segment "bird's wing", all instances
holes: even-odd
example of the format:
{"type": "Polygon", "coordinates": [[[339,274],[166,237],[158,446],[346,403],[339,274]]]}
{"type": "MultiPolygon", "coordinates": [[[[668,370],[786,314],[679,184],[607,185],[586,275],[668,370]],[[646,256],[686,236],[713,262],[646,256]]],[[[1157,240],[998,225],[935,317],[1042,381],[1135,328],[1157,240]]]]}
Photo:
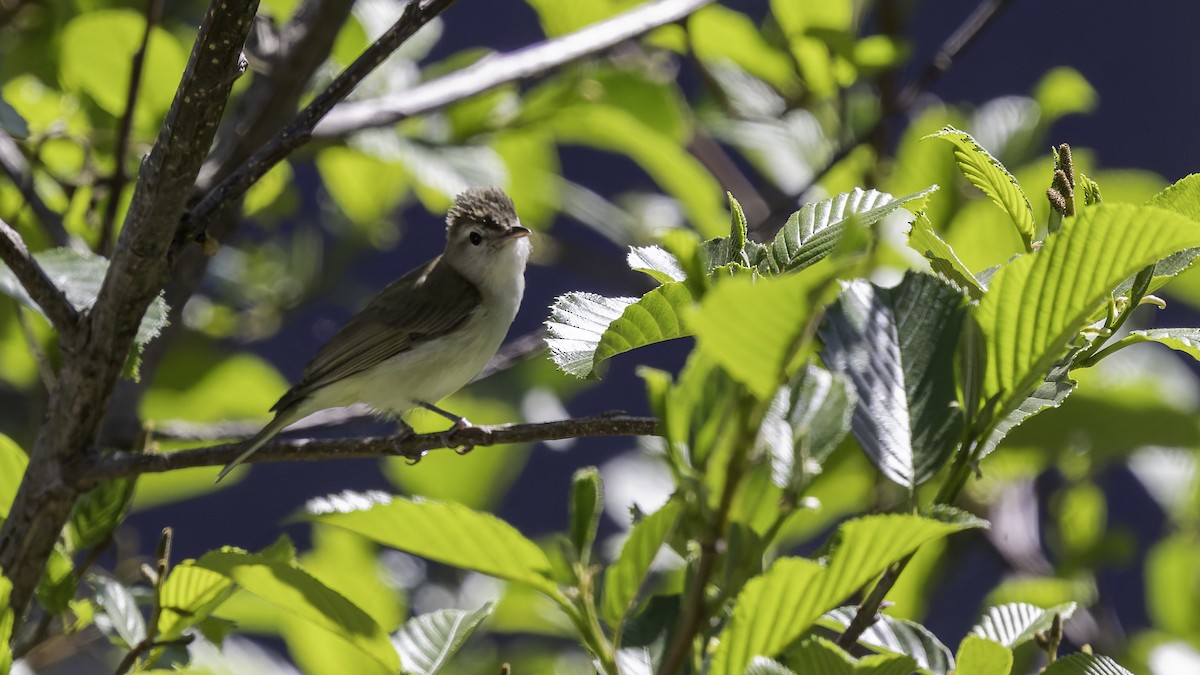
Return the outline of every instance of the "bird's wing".
{"type": "Polygon", "coordinates": [[[279,400],[271,410],[283,410],[324,386],[368,369],[415,346],[448,333],[463,323],[480,306],[481,298],[477,288],[439,257],[412,271],[383,290],[358,314],[347,323],[320,349],[307,366],[302,380],[279,400]]]}

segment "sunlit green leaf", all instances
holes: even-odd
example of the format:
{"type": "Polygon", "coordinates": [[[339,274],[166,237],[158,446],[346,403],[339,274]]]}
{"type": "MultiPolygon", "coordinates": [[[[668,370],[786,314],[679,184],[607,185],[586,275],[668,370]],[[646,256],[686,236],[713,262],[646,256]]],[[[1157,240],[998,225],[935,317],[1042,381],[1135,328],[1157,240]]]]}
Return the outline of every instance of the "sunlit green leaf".
{"type": "Polygon", "coordinates": [[[938,278],[927,274],[909,272],[898,286],[886,290],[861,279],[846,283],[837,303],[830,308],[820,334],[825,345],[821,356],[833,370],[847,374],[859,394],[852,428],[862,448],[887,478],[911,490],[937,472],[958,443],[962,422],[953,374],[955,351],[965,311],[963,295],[938,278]]]}
{"type": "Polygon", "coordinates": [[[21,482],[28,464],[28,458],[24,451],[17,443],[7,436],[0,432],[0,518],[5,518],[8,514],[21,482]]]}
{"type": "Polygon", "coordinates": [[[974,301],[978,302],[986,291],[985,287],[959,259],[951,247],[934,232],[931,222],[924,214],[919,214],[914,221],[908,237],[908,245],[921,254],[929,261],[932,271],[956,286],[974,301]]]}
{"type": "Polygon", "coordinates": [[[407,172],[399,165],[358,150],[339,146],[323,148],[316,156],[316,164],[325,188],[348,219],[360,226],[368,226],[388,216],[399,204],[405,195],[407,183],[407,172]]]}
{"type": "Polygon", "coordinates": [[[747,583],[735,602],[732,617],[721,636],[710,672],[714,674],[741,673],[755,655],[773,656],[800,636],[823,614],[838,604],[850,593],[880,573],[890,564],[914,551],[922,544],[961,530],[964,526],[908,515],[867,516],[844,523],[837,534],[839,543],[824,565],[815,561],[801,558],[779,558],[766,572],[747,583]]]}
{"type": "Polygon", "coordinates": [[[1200,606],[1194,600],[1200,588],[1200,571],[1195,563],[1200,555],[1200,544],[1187,535],[1175,534],[1154,544],[1147,555],[1144,577],[1146,586],[1146,604],[1149,615],[1155,626],[1177,635],[1192,635],[1200,631],[1200,606]]]}
{"type": "Polygon", "coordinates": [[[1069,618],[1075,611],[1076,603],[1068,603],[1046,609],[1023,603],[1010,603],[989,608],[980,621],[972,630],[973,634],[992,640],[1010,649],[1014,648],[1034,638],[1036,633],[1049,628],[1056,614],[1061,615],[1064,620],[1069,618]]]}
{"type": "Polygon", "coordinates": [[[1006,415],[1027,398],[1067,350],[1069,342],[1085,327],[1117,284],[1142,268],[1174,252],[1200,246],[1200,229],[1189,219],[1159,208],[1104,204],[1084,208],[1079,216],[1067,220],[1058,234],[1052,237],[1040,251],[1020,258],[1002,267],[989,282],[989,291],[974,313],[986,338],[988,368],[984,388],[984,400],[1000,393],[999,414],[1006,415]]]}
{"type": "Polygon", "coordinates": [[[197,561],[197,565],[226,576],[241,587],[294,617],[307,621],[344,639],[390,672],[397,672],[400,666],[399,659],[384,630],[364,611],[305,571],[293,560],[283,560],[280,553],[270,550],[260,553],[249,553],[229,547],[207,553],[197,561]]]}
{"type": "Polygon", "coordinates": [[[960,644],[956,657],[956,668],[958,675],[1008,675],[1012,666],[1013,656],[1010,649],[992,640],[976,635],[967,635],[960,644]]]}
{"type": "Polygon", "coordinates": [[[1135,675],[1130,671],[1124,668],[1107,656],[1077,652],[1057,660],[1050,664],[1042,671],[1042,675],[1135,675]]]}
{"type": "Polygon", "coordinates": [[[1034,96],[1046,125],[1068,114],[1093,112],[1097,102],[1097,93],[1084,76],[1077,70],[1068,66],[1059,66],[1048,71],[1037,84],[1034,90],[1034,96]]]}
{"type": "Polygon", "coordinates": [[[746,15],[720,5],[714,4],[703,8],[691,15],[686,23],[691,46],[697,57],[706,62],[731,61],[745,71],[770,84],[779,91],[791,94],[798,91],[798,80],[790,56],[768,43],[759,27],[746,15]]]}
{"type": "Polygon", "coordinates": [[[540,548],[508,524],[492,515],[471,510],[458,504],[392,497],[379,493],[345,493],[309,501],[303,519],[351,530],[387,546],[452,565],[546,590],[555,588],[549,579],[550,563],[540,548]]]}
{"type": "Polygon", "coordinates": [[[404,665],[404,672],[422,675],[433,675],[439,672],[494,609],[494,603],[488,602],[476,611],[456,610],[438,610],[415,617],[406,622],[393,637],[393,641],[404,665]]]}
{"type": "Polygon", "coordinates": [[[968,134],[952,127],[948,127],[925,138],[941,138],[951,143],[961,171],[970,182],[986,194],[999,206],[1007,212],[1022,238],[1027,250],[1031,249],[1033,240],[1037,233],[1032,208],[1015,177],[994,157],[968,134]]]}
{"type": "Polygon", "coordinates": [[[615,628],[623,623],[650,569],[650,565],[664,542],[675,526],[679,515],[679,503],[670,501],[656,512],[644,518],[634,526],[623,546],[620,555],[605,572],[603,598],[601,605],[602,614],[606,622],[615,628]]]}
{"type": "Polygon", "coordinates": [[[12,584],[6,577],[0,575],[0,674],[7,675],[12,665],[12,654],[10,646],[10,641],[15,622],[15,616],[10,604],[10,599],[12,584]]]}
{"type": "Polygon", "coordinates": [[[170,640],[180,637],[185,630],[210,616],[213,610],[227,598],[232,590],[232,581],[222,574],[199,566],[192,559],[173,566],[162,585],[161,596],[162,611],[159,616],[158,627],[160,640],[170,640]]]}
{"type": "Polygon", "coordinates": [[[693,305],[693,296],[683,282],[671,282],[651,290],[639,299],[625,298],[607,298],[586,293],[569,293],[558,298],[552,308],[548,326],[547,341],[556,364],[565,372],[580,377],[593,376],[599,366],[613,356],[644,346],[691,334],[683,319],[684,312],[693,305]]]}
{"type": "Polygon", "coordinates": [[[865,227],[871,226],[907,204],[919,210],[925,199],[936,190],[938,186],[932,186],[920,192],[899,198],[877,191],[856,189],[819,202],[807,204],[791,216],[769,246],[763,261],[759,266],[760,271],[773,274],[801,270],[818,262],[835,250],[840,242],[848,222],[852,220],[865,227]]]}
{"type": "Polygon", "coordinates": [[[75,574],[72,557],[60,542],[53,549],[46,563],[46,567],[36,589],[37,601],[51,614],[59,614],[64,611],[75,596],[78,584],[78,580],[75,574]]]}
{"type": "Polygon", "coordinates": [[[760,399],[770,399],[779,387],[799,366],[813,347],[812,323],[831,285],[829,277],[817,274],[791,274],[772,279],[756,279],[744,276],[725,280],[707,294],[697,310],[689,318],[689,323],[696,335],[701,348],[760,399]]]}

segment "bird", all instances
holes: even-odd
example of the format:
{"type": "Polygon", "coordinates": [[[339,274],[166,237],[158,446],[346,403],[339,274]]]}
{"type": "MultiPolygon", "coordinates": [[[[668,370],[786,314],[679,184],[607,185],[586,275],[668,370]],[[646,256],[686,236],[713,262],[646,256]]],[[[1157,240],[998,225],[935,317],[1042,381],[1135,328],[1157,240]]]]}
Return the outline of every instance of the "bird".
{"type": "Polygon", "coordinates": [[[309,361],[301,378],[271,409],[275,417],[244,444],[243,451],[218,474],[217,483],[290,424],[318,411],[364,402],[375,414],[398,419],[402,413],[421,406],[454,422],[447,434],[470,425],[467,420],[434,405],[473,380],[497,351],[517,313],[525,288],[524,272],[531,249],[530,230],[521,225],[510,197],[499,187],[471,187],[457,196],[446,217],[446,245],[442,254],[422,264],[387,286],[332,336],[309,361]]]}

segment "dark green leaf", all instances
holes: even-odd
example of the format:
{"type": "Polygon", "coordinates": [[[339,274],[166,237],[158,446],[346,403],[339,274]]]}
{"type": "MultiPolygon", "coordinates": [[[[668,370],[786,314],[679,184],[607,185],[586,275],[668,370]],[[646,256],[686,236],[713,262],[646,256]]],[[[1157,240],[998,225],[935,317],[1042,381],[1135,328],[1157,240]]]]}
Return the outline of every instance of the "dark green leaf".
{"type": "Polygon", "coordinates": [[[96,600],[111,623],[113,629],[127,647],[133,647],[146,638],[145,622],[133,596],[125,586],[110,578],[99,575],[92,575],[91,580],[96,590],[96,600]]]}
{"type": "MultiPolygon", "coordinates": [[[[907,655],[913,659],[918,667],[936,675],[945,675],[954,668],[954,659],[949,649],[930,631],[918,623],[880,613],[879,619],[863,633],[857,642],[873,651],[907,655]]],[[[844,631],[850,624],[857,612],[857,606],[847,606],[834,609],[823,616],[817,623],[838,632],[844,631]]]]}
{"type": "Polygon", "coordinates": [[[838,301],[828,312],[820,333],[825,345],[821,355],[833,370],[847,374],[859,395],[851,428],[864,451],[887,478],[911,490],[937,472],[958,442],[963,420],[954,379],[955,351],[965,312],[963,296],[950,285],[931,275],[909,272],[898,286],[887,290],[859,279],[846,284],[838,301]]]}
{"type": "Polygon", "coordinates": [[[570,530],[570,540],[577,559],[585,566],[589,564],[592,548],[603,509],[603,489],[599,472],[595,467],[585,467],[575,472],[572,481],[570,512],[571,521],[570,530]]]}
{"type": "MultiPolygon", "coordinates": [[[[807,639],[796,648],[788,651],[788,661],[800,674],[817,673],[824,675],[909,675],[917,668],[917,664],[908,656],[901,654],[879,654],[856,659],[832,642],[819,636],[807,639]]],[[[760,657],[754,661],[761,663],[760,657]]],[[[753,666],[746,671],[751,672],[753,666]]],[[[773,673],[769,670],[761,672],[773,673]]]]}
{"type": "Polygon", "coordinates": [[[438,610],[415,617],[406,622],[392,638],[404,667],[404,672],[420,675],[433,675],[441,670],[477,628],[493,611],[494,603],[489,602],[476,611],[456,610],[438,610]]]}
{"type": "Polygon", "coordinates": [[[767,448],[771,460],[772,478],[776,485],[797,494],[849,431],[857,400],[852,383],[844,375],[832,373],[815,365],[810,365],[795,385],[782,388],[770,406],[760,428],[759,442],[767,448]]]}
{"type": "Polygon", "coordinates": [[[1070,354],[1058,363],[1053,366],[1049,373],[1036,389],[1015,408],[1003,415],[986,439],[981,444],[979,458],[989,455],[1010,432],[1029,418],[1046,409],[1059,407],[1077,387],[1077,382],[1069,377],[1070,354]]]}
{"type": "Polygon", "coordinates": [[[936,185],[924,190],[898,199],[889,194],[872,190],[856,189],[819,202],[805,205],[791,216],[769,246],[764,259],[759,266],[761,273],[772,274],[800,270],[819,262],[837,248],[849,221],[854,220],[863,227],[869,227],[906,204],[912,203],[913,208],[919,210],[925,199],[937,189],[936,185]]]}
{"type": "Polygon", "coordinates": [[[606,571],[601,611],[603,617],[610,626],[619,627],[625,620],[650,569],[651,564],[662,545],[676,525],[679,513],[679,504],[673,500],[654,513],[645,517],[634,526],[622,548],[620,555],[606,571]]]}
{"type": "Polygon", "coordinates": [[[132,498],[135,479],[128,478],[108,481],[92,489],[76,501],[71,514],[69,524],[71,530],[73,549],[80,550],[92,547],[103,541],[116,527],[124,517],[132,498]]]}
{"type": "MultiPolygon", "coordinates": [[[[71,304],[79,311],[90,309],[99,294],[109,262],[101,256],[65,248],[59,248],[37,252],[33,256],[53,282],[62,290],[71,304]]],[[[161,296],[151,303],[141,321],[135,339],[137,345],[144,345],[157,336],[167,324],[168,309],[161,296]]],[[[0,265],[0,291],[42,314],[41,309],[28,295],[6,266],[0,265]]]]}

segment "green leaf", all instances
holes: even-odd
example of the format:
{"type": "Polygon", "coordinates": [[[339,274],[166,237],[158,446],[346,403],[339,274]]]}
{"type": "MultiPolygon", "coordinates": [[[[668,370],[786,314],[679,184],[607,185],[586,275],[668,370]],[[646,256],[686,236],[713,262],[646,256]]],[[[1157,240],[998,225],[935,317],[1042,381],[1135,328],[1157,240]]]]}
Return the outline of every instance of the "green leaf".
{"type": "Polygon", "coordinates": [[[1068,66],[1059,66],[1048,71],[1036,85],[1033,94],[1040,110],[1042,119],[1039,123],[1047,125],[1068,114],[1093,112],[1098,99],[1096,91],[1079,71],[1068,66]]]}
{"type": "Polygon", "coordinates": [[[1058,234],[1050,238],[1042,249],[1005,265],[990,279],[988,293],[974,311],[987,341],[988,367],[984,387],[984,401],[1000,393],[999,414],[1004,416],[1023,402],[1067,351],[1069,342],[1087,325],[1118,283],[1150,264],[1177,251],[1200,246],[1200,227],[1185,217],[1157,208],[1106,203],[1084,208],[1078,216],[1067,220],[1058,234]]]}
{"type": "MultiPolygon", "coordinates": [[[[108,260],[93,253],[64,248],[58,248],[37,252],[33,256],[49,277],[64,293],[68,301],[80,312],[90,309],[99,294],[108,266],[108,260]]],[[[167,324],[168,307],[160,295],[151,303],[141,321],[135,339],[137,345],[143,346],[158,335],[167,324]]],[[[45,316],[41,309],[28,295],[7,266],[0,265],[0,291],[45,316]]]]}
{"type": "Polygon", "coordinates": [[[1029,418],[1048,408],[1058,408],[1074,391],[1079,384],[1068,376],[1070,361],[1070,355],[1062,359],[1052,367],[1050,371],[1033,392],[999,419],[986,439],[980,445],[979,458],[987,456],[1018,426],[1022,424],[1029,418]]]}
{"type": "Polygon", "coordinates": [[[207,553],[194,564],[224,575],[247,591],[285,612],[292,617],[306,621],[344,639],[390,672],[399,672],[399,659],[385,632],[367,613],[305,571],[278,545],[260,553],[250,553],[229,547],[207,553]]]}
{"type": "Polygon", "coordinates": [[[28,458],[23,449],[14,441],[0,432],[0,519],[6,518],[16,495],[28,464],[28,458]]]}
{"type": "MultiPolygon", "coordinates": [[[[99,107],[115,117],[124,115],[131,72],[132,56],[140,47],[147,21],[141,12],[120,9],[90,11],[74,17],[63,27],[61,40],[60,75],[65,87],[85,92],[99,107]]],[[[177,39],[165,29],[155,26],[151,28],[143,67],[135,117],[138,128],[146,128],[157,123],[170,106],[188,58],[177,39]]]]}
{"type": "Polygon", "coordinates": [[[936,234],[929,219],[923,214],[918,214],[908,235],[908,245],[921,254],[929,261],[932,271],[953,284],[970,297],[972,301],[978,302],[986,291],[985,287],[959,259],[950,246],[936,234]]]}
{"type": "MultiPolygon", "coordinates": [[[[876,652],[887,652],[906,655],[914,661],[917,667],[937,675],[945,675],[954,668],[954,659],[949,649],[930,631],[919,623],[880,613],[878,620],[859,637],[858,643],[876,652]]],[[[857,606],[843,606],[826,613],[817,624],[841,633],[849,626],[857,612],[857,606]]]]}
{"type": "Polygon", "coordinates": [[[595,376],[600,365],[612,357],[637,348],[690,334],[682,315],[693,303],[693,297],[684,282],[671,282],[652,290],[639,299],[625,298],[607,298],[591,294],[574,292],[559,297],[551,309],[546,340],[555,363],[565,372],[581,378],[595,376]]]}
{"type": "Polygon", "coordinates": [[[1135,330],[1119,340],[1113,342],[1107,347],[1120,348],[1133,344],[1148,342],[1155,342],[1186,354],[1196,360],[1200,360],[1200,328],[1163,328],[1161,329],[1135,330]]]}
{"type": "Polygon", "coordinates": [[[687,277],[678,261],[671,253],[658,246],[645,246],[643,247],[631,247],[627,257],[627,263],[631,269],[648,274],[658,282],[663,284],[684,281],[687,277]]]}
{"type": "Polygon", "coordinates": [[[9,645],[15,623],[15,615],[10,605],[10,600],[12,584],[6,577],[0,575],[0,675],[8,675],[12,665],[12,653],[9,645]]]}
{"type": "Polygon", "coordinates": [[[61,542],[53,548],[50,556],[47,561],[44,573],[38,583],[36,594],[37,600],[49,613],[57,615],[63,612],[74,598],[79,583],[74,572],[74,564],[72,558],[61,542]]]}
{"type": "MultiPolygon", "coordinates": [[[[679,472],[692,470],[705,471],[708,459],[731,441],[733,435],[724,432],[737,404],[738,388],[727,372],[706,352],[693,349],[677,381],[673,385],[669,373],[643,367],[638,372],[646,382],[648,398],[656,416],[662,420],[667,447],[667,461],[679,472]]],[[[717,471],[707,471],[705,475],[712,476],[717,471]]]]}
{"type": "Polygon", "coordinates": [[[1012,667],[1013,658],[1012,651],[1008,648],[992,640],[975,635],[968,635],[961,641],[957,654],[957,675],[1008,675],[1012,667]]]}
{"type": "Polygon", "coordinates": [[[1049,665],[1042,671],[1042,675],[1135,675],[1130,671],[1124,668],[1109,657],[1081,652],[1077,652],[1057,660],[1049,665]]]}
{"type": "Polygon", "coordinates": [[[405,196],[408,183],[407,173],[402,166],[355,149],[338,146],[325,147],[317,154],[315,162],[323,185],[343,213],[355,224],[361,227],[371,226],[390,215],[405,196]]]}
{"type": "Polygon", "coordinates": [[[125,586],[110,578],[99,575],[91,575],[91,581],[96,590],[96,600],[111,623],[113,629],[127,647],[137,646],[146,636],[146,628],[144,619],[131,592],[125,586]]]}
{"type": "Polygon", "coordinates": [[[722,193],[715,179],[681,144],[643,123],[631,112],[606,104],[569,105],[548,121],[560,142],[580,144],[625,155],[637,163],[667,193],[679,201],[686,215],[696,230],[710,237],[724,234],[728,217],[718,196],[722,193]]]}
{"type": "Polygon", "coordinates": [[[850,430],[852,417],[857,401],[852,383],[844,375],[832,373],[815,365],[809,365],[799,382],[791,386],[781,388],[768,410],[760,427],[759,442],[766,447],[770,455],[772,479],[776,485],[797,495],[812,477],[811,462],[819,467],[850,430]]]}
{"type": "Polygon", "coordinates": [[[589,466],[576,471],[572,479],[570,510],[571,523],[570,528],[570,540],[577,559],[585,566],[589,564],[592,549],[603,509],[603,488],[599,472],[595,467],[589,466]]]}
{"type": "Polygon", "coordinates": [[[818,262],[835,250],[841,241],[848,222],[852,220],[865,227],[869,227],[906,204],[912,203],[914,209],[919,210],[928,196],[939,188],[935,185],[921,191],[898,199],[889,194],[872,190],[857,189],[822,201],[805,205],[791,216],[769,246],[758,269],[765,274],[779,274],[784,272],[801,270],[818,262]]]}
{"type": "Polygon", "coordinates": [[[797,675],[795,672],[776,661],[762,657],[755,657],[745,671],[745,675],[797,675]]]}
{"type": "Polygon", "coordinates": [[[882,572],[887,566],[911,553],[923,544],[968,527],[915,516],[895,514],[864,517],[843,523],[835,537],[839,543],[830,556],[826,565],[804,558],[780,558],[764,573],[747,583],[735,602],[731,619],[721,634],[710,672],[714,675],[741,673],[755,656],[773,656],[802,635],[818,618],[838,604],[847,596],[882,572]]]}
{"type": "Polygon", "coordinates": [[[1177,635],[1193,635],[1200,632],[1200,607],[1195,601],[1196,593],[1200,591],[1200,573],[1195,562],[1200,558],[1200,544],[1186,534],[1176,534],[1159,540],[1147,553],[1144,576],[1146,588],[1145,594],[1147,611],[1155,626],[1177,635]]]}
{"type": "MultiPolygon", "coordinates": [[[[857,660],[834,643],[820,636],[816,636],[805,640],[796,648],[788,651],[788,663],[796,668],[796,672],[804,674],[809,673],[827,675],[910,675],[917,665],[911,658],[902,654],[888,654],[867,656],[857,660]]],[[[768,674],[780,671],[764,670],[755,670],[755,664],[772,663],[761,657],[755,657],[746,673],[757,672],[768,674]]]]}
{"type": "Polygon", "coordinates": [[[77,500],[72,510],[69,522],[73,549],[78,550],[92,547],[103,541],[122,521],[131,502],[135,483],[134,477],[107,481],[89,491],[77,500]]]}
{"type": "Polygon", "coordinates": [[[724,280],[708,293],[688,320],[702,349],[756,396],[764,400],[774,396],[778,388],[800,365],[811,349],[813,341],[810,327],[831,284],[829,276],[814,274],[792,274],[771,279],[742,276],[724,280]]]}
{"type": "Polygon", "coordinates": [[[507,580],[527,584],[547,593],[556,589],[550,578],[550,563],[542,550],[507,523],[489,514],[474,511],[458,504],[392,497],[382,493],[347,493],[311,500],[307,505],[303,519],[343,528],[363,535],[381,544],[444,563],[507,580]]]}
{"type": "Polygon", "coordinates": [[[426,613],[408,620],[393,637],[393,641],[404,665],[404,672],[422,675],[433,675],[441,670],[477,628],[493,611],[496,604],[489,602],[474,611],[444,609],[426,613]]]}
{"type": "Polygon", "coordinates": [[[1065,621],[1074,613],[1076,606],[1073,602],[1045,609],[1023,603],[1011,603],[989,608],[980,621],[972,630],[973,634],[989,639],[1011,649],[1033,639],[1036,633],[1049,628],[1056,614],[1060,614],[1065,621]]]}
{"type": "Polygon", "coordinates": [[[790,56],[769,44],[761,31],[745,14],[717,5],[710,5],[694,13],[687,21],[687,31],[696,57],[707,63],[732,62],[747,72],[770,84],[778,91],[788,93],[799,93],[798,80],[790,56]]]}
{"type": "Polygon", "coordinates": [[[821,356],[833,370],[846,374],[854,384],[859,398],[851,426],[859,444],[885,477],[911,490],[939,471],[958,442],[963,422],[954,379],[955,350],[965,314],[963,295],[937,277],[908,271],[899,285],[887,290],[860,279],[845,284],[838,302],[829,309],[820,334],[825,345],[821,356]]]}
{"type": "Polygon", "coordinates": [[[637,4],[637,0],[613,0],[602,2],[563,3],[558,0],[525,0],[537,13],[543,29],[548,37],[557,36],[572,32],[615,15],[637,4]]]}
{"type": "Polygon", "coordinates": [[[662,545],[675,527],[680,511],[678,502],[670,501],[654,513],[645,517],[633,527],[623,546],[619,556],[605,572],[603,596],[601,607],[602,615],[606,622],[616,630],[623,624],[650,569],[651,564],[662,545]]]}
{"type": "Polygon", "coordinates": [[[218,606],[232,594],[233,583],[229,578],[218,572],[197,565],[193,559],[174,566],[170,571],[161,588],[161,611],[158,622],[159,640],[169,640],[178,638],[189,628],[207,619],[218,606]]]}
{"type": "Polygon", "coordinates": [[[969,181],[987,195],[1008,214],[1018,231],[1027,250],[1032,250],[1032,244],[1037,233],[1032,207],[1016,179],[1002,164],[968,134],[952,127],[948,126],[940,131],[925,137],[945,139],[955,147],[954,153],[961,171],[969,181]]]}

